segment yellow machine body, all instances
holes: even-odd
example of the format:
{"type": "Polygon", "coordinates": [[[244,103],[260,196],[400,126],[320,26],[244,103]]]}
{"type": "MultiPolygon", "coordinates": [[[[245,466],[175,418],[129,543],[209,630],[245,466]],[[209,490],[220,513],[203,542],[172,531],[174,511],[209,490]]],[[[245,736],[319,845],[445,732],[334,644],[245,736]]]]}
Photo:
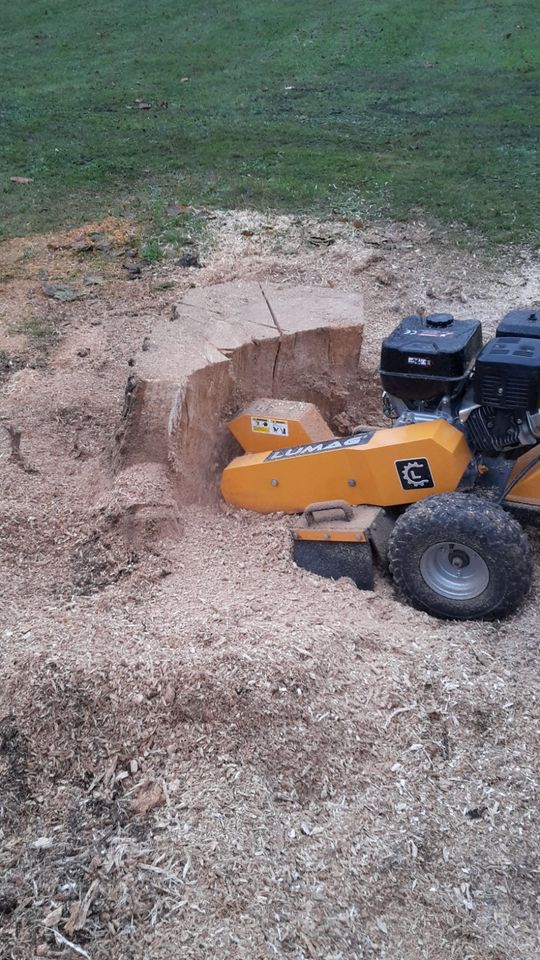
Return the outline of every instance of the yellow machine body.
{"type": "Polygon", "coordinates": [[[516,460],[516,463],[508,481],[510,484],[521,473],[528,464],[531,464],[531,468],[522,479],[517,482],[505,499],[510,503],[522,504],[525,506],[536,507],[540,507],[540,462],[533,463],[538,460],[538,447],[534,447],[516,460]]]}
{"type": "Polygon", "coordinates": [[[223,471],[221,489],[225,500],[231,504],[261,513],[276,512],[298,513],[304,510],[307,505],[316,501],[342,500],[351,505],[367,504],[384,507],[409,504],[429,495],[455,491],[471,459],[471,454],[463,433],[441,418],[396,428],[377,430],[343,438],[313,439],[298,445],[289,445],[286,437],[273,437],[265,451],[248,452],[232,461],[223,471]]]}

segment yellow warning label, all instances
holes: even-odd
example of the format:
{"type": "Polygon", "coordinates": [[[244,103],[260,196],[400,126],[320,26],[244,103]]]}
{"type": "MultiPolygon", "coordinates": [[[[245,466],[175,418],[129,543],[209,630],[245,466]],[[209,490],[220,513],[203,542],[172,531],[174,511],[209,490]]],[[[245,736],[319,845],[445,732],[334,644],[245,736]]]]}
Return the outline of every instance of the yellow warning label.
{"type": "Polygon", "coordinates": [[[288,421],[268,418],[259,418],[251,417],[251,426],[252,432],[277,436],[288,436],[288,421]]]}

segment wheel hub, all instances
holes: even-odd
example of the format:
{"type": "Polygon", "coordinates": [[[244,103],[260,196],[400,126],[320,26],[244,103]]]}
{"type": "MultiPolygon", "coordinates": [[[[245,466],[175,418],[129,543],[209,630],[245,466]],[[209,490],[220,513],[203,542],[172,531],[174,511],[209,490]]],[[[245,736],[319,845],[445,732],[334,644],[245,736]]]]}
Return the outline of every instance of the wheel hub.
{"type": "Polygon", "coordinates": [[[462,569],[470,564],[470,559],[468,555],[465,551],[461,550],[454,549],[449,552],[449,561],[453,567],[458,569],[462,569]]]}
{"type": "Polygon", "coordinates": [[[470,546],[454,542],[444,541],[433,544],[424,551],[420,561],[420,571],[427,585],[435,592],[445,597],[466,600],[479,596],[488,586],[490,577],[487,565],[479,553],[470,546]]]}

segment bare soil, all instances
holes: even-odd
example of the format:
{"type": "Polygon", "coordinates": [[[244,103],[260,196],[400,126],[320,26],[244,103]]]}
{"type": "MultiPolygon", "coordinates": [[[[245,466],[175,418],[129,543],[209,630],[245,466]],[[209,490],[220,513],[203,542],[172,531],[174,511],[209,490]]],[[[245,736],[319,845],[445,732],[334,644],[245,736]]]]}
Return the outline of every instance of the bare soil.
{"type": "MultiPolygon", "coordinates": [[[[538,570],[532,594],[518,613],[502,623],[443,623],[403,606],[381,573],[374,593],[359,592],[349,581],[325,582],[291,566],[287,518],[249,515],[221,505],[185,508],[181,531],[160,542],[132,543],[110,508],[113,436],[119,422],[130,359],[153,324],[188,287],[245,279],[317,284],[364,292],[364,362],[371,375],[357,386],[371,404],[380,338],[408,311],[447,309],[494,324],[507,309],[540,302],[538,265],[527,251],[508,252],[496,263],[481,252],[455,250],[436,228],[426,225],[322,223],[225,212],[209,220],[200,271],[166,262],[128,281],[128,252],[139,242],[135,224],[110,220],[66,235],[13,241],[3,246],[0,315],[1,624],[2,688],[0,707],[0,956],[17,960],[38,957],[143,958],[199,957],[349,960],[532,960],[538,956],[539,832],[538,570]]],[[[141,470],[141,485],[156,483],[141,470]]]]}

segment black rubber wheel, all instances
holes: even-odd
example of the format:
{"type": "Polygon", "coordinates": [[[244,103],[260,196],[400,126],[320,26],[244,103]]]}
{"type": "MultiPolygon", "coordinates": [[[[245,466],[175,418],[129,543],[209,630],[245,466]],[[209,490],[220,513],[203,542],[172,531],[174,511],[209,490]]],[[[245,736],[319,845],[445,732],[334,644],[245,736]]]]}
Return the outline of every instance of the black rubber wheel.
{"type": "Polygon", "coordinates": [[[527,594],[531,586],[532,564],[527,537],[518,522],[500,507],[473,495],[457,493],[429,497],[409,507],[396,522],[389,541],[388,555],[390,572],[399,591],[413,606],[440,618],[453,619],[492,619],[505,616],[513,610],[527,594]]]}

